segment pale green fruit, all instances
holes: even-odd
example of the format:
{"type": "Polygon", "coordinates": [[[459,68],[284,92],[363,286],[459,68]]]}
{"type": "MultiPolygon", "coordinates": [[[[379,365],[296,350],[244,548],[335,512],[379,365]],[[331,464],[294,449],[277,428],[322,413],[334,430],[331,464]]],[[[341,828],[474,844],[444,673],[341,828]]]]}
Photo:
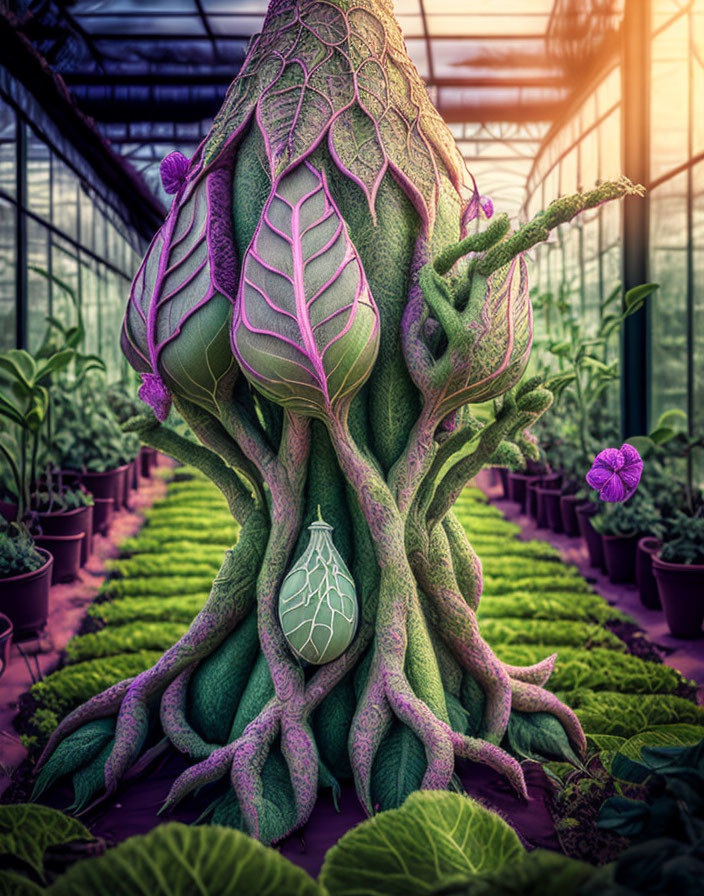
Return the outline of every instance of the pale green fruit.
{"type": "Polygon", "coordinates": [[[284,579],[279,596],[279,617],[282,628],[291,649],[296,655],[310,663],[320,665],[330,662],[344,652],[354,638],[358,619],[358,606],[355,584],[343,560],[332,541],[333,528],[320,519],[309,526],[310,540],[307,548],[284,579]]]}

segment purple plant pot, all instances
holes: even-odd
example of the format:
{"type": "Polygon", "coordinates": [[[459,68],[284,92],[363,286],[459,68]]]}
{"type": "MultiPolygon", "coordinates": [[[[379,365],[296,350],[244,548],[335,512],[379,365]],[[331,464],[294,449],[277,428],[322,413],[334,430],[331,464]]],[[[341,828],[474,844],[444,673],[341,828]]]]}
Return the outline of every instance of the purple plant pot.
{"type": "Polygon", "coordinates": [[[102,535],[106,534],[111,523],[114,511],[114,500],[111,496],[107,498],[94,498],[93,529],[93,534],[98,533],[102,535]]]}
{"type": "Polygon", "coordinates": [[[544,488],[557,489],[561,488],[563,477],[561,473],[547,473],[542,475],[542,484],[544,488]]]}
{"type": "Polygon", "coordinates": [[[526,513],[531,519],[536,520],[538,512],[538,502],[537,489],[542,486],[542,476],[536,475],[531,478],[526,487],[526,513]]]}
{"type": "Polygon", "coordinates": [[[125,466],[105,471],[97,472],[89,471],[79,474],[80,481],[95,498],[110,498],[114,499],[116,510],[121,505],[124,473],[125,466]]]}
{"type": "Polygon", "coordinates": [[[1,678],[10,660],[10,653],[14,629],[13,623],[9,617],[4,614],[0,613],[0,678],[1,678]]]}
{"type": "Polygon", "coordinates": [[[130,469],[129,464],[117,468],[120,474],[116,487],[115,504],[116,509],[124,508],[129,510],[129,489],[130,469]]]}
{"type": "Polygon", "coordinates": [[[14,522],[17,516],[18,506],[16,503],[0,501],[0,515],[8,522],[14,522]]]}
{"type": "Polygon", "coordinates": [[[661,541],[653,536],[645,536],[639,540],[637,547],[635,572],[636,582],[638,586],[641,603],[649,609],[661,609],[661,603],[658,590],[657,582],[654,575],[652,563],[653,557],[661,548],[661,541]]]}
{"type": "Polygon", "coordinates": [[[509,494],[508,489],[508,478],[509,472],[507,468],[500,467],[498,470],[501,485],[502,489],[502,495],[503,499],[508,499],[509,494]]]}
{"type": "Polygon", "coordinates": [[[143,445],[140,448],[139,459],[141,476],[144,478],[150,478],[151,474],[151,469],[157,464],[157,453],[155,449],[143,445]]]}
{"type": "Polygon", "coordinates": [[[582,503],[582,499],[573,494],[562,494],[560,501],[560,506],[564,532],[571,537],[577,537],[580,533],[579,523],[576,510],[578,506],[582,503]]]}
{"type": "Polygon", "coordinates": [[[537,489],[538,505],[538,526],[544,519],[544,525],[559,534],[563,531],[563,527],[560,502],[561,496],[561,491],[559,487],[546,487],[544,483],[537,489]]]}
{"type": "Polygon", "coordinates": [[[57,513],[39,513],[39,522],[44,535],[74,535],[83,531],[85,538],[81,541],[80,554],[80,565],[84,566],[92,550],[93,518],[93,506],[85,506],[69,511],[57,513]]]}
{"type": "Polygon", "coordinates": [[[85,533],[81,531],[71,535],[43,535],[34,537],[37,546],[45,549],[54,557],[54,562],[51,583],[72,581],[77,577],[80,566],[81,548],[81,542],[85,537],[85,533]]]}
{"type": "Polygon", "coordinates": [[[576,509],[580,532],[586,544],[591,566],[605,572],[603,548],[601,535],[593,528],[590,518],[598,513],[598,507],[590,503],[579,505],[576,509]]]}
{"type": "Polygon", "coordinates": [[[702,636],[702,624],[704,620],[704,565],[668,563],[655,554],[652,559],[652,565],[658,588],[660,598],[668,625],[673,636],[685,639],[694,639],[702,636]]]}
{"type": "Polygon", "coordinates": [[[0,612],[9,618],[14,628],[14,639],[18,640],[35,635],[44,628],[48,615],[49,590],[54,560],[51,553],[39,547],[40,552],[45,558],[45,563],[38,569],[31,572],[0,580],[0,612]]]}
{"type": "Polygon", "coordinates": [[[527,483],[532,477],[523,473],[510,472],[508,476],[508,495],[510,500],[520,505],[523,513],[526,509],[526,489],[527,483]]]}
{"type": "Polygon", "coordinates": [[[131,489],[135,491],[139,489],[140,481],[139,471],[140,463],[139,456],[131,462],[130,485],[131,489]]]}
{"type": "Polygon", "coordinates": [[[635,566],[637,545],[641,535],[637,533],[632,535],[601,535],[605,563],[609,579],[614,584],[635,583],[635,566]]]}

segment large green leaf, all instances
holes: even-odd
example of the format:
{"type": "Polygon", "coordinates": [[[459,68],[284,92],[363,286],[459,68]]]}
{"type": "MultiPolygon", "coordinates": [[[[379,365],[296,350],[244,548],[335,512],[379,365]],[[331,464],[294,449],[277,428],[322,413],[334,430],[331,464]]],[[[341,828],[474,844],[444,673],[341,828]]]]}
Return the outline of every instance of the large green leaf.
{"type": "Polygon", "coordinates": [[[416,735],[402,722],[395,720],[389,732],[381,743],[374,761],[371,777],[371,788],[372,804],[381,810],[394,809],[400,806],[409,795],[420,788],[427,766],[427,761],[424,747],[416,735]]]}
{"type": "Polygon", "coordinates": [[[411,795],[401,808],[382,813],[352,829],[326,854],[319,881],[334,896],[373,894],[388,896],[411,896],[428,893],[450,879],[494,870],[522,855],[523,848],[515,831],[497,815],[465,796],[441,791],[419,791],[411,795]]]}
{"type": "Polygon", "coordinates": [[[91,761],[113,737],[115,726],[115,718],[105,718],[91,721],[81,727],[64,739],[57,747],[43,767],[36,781],[31,799],[37,799],[44,791],[48,789],[61,777],[77,770],[91,761]]]}
{"type": "Polygon", "coordinates": [[[695,745],[704,739],[704,726],[691,724],[672,724],[655,726],[635,735],[618,747],[618,752],[630,759],[637,762],[641,760],[641,750],[645,747],[649,748],[658,747],[678,747],[695,745]]]}
{"type": "Polygon", "coordinates": [[[519,757],[539,761],[547,759],[569,762],[577,767],[581,765],[569,742],[566,732],[560,721],[553,715],[547,712],[526,713],[514,710],[511,714],[506,735],[511,751],[519,757]]]}
{"type": "Polygon", "coordinates": [[[83,861],[75,865],[48,890],[50,896],[179,896],[243,896],[250,893],[259,896],[322,896],[323,891],[313,879],[275,851],[267,848],[241,832],[216,825],[191,827],[177,823],[161,825],[145,835],[132,837],[100,857],[83,861]]]}
{"type": "Polygon", "coordinates": [[[3,857],[11,857],[27,864],[43,879],[43,857],[49,847],[58,846],[77,840],[92,840],[92,834],[78,821],[52,808],[31,804],[0,805],[0,865],[3,861],[3,857]]]}
{"type": "Polygon", "coordinates": [[[514,896],[569,896],[578,892],[580,886],[594,878],[598,871],[591,865],[548,850],[538,849],[524,855],[494,871],[478,875],[434,891],[439,896],[514,896]]]}

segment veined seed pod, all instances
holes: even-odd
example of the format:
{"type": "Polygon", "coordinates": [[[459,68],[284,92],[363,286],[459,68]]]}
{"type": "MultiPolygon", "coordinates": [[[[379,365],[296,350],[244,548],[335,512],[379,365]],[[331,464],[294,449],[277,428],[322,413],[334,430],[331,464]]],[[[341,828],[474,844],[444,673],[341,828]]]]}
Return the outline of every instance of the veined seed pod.
{"type": "Polygon", "coordinates": [[[293,652],[310,663],[320,665],[330,662],[344,652],[354,638],[358,619],[358,605],[354,581],[332,540],[333,528],[321,519],[309,525],[310,539],[307,548],[284,579],[279,596],[279,617],[282,629],[293,652]]]}

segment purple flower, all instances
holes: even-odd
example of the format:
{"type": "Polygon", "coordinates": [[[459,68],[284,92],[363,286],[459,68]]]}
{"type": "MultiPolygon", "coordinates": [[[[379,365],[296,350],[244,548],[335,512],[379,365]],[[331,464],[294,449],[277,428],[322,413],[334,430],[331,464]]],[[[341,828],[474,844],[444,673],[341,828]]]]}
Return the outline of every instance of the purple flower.
{"type": "Polygon", "coordinates": [[[599,490],[599,495],[602,500],[607,502],[616,503],[625,501],[633,495],[639,483],[643,468],[643,462],[637,450],[628,443],[624,443],[620,449],[608,448],[600,452],[595,458],[591,468],[586,477],[588,484],[593,488],[599,490]]]}
{"type": "Polygon", "coordinates": [[[150,373],[142,373],[142,384],[138,391],[139,398],[151,407],[154,411],[156,418],[162,422],[166,420],[170,412],[172,400],[171,396],[162,379],[158,374],[150,373]]]}
{"type": "Polygon", "coordinates": [[[160,173],[163,187],[166,193],[172,195],[178,193],[185,181],[186,175],[189,165],[189,160],[181,153],[177,151],[173,151],[166,156],[162,161],[160,165],[160,173]]]}

